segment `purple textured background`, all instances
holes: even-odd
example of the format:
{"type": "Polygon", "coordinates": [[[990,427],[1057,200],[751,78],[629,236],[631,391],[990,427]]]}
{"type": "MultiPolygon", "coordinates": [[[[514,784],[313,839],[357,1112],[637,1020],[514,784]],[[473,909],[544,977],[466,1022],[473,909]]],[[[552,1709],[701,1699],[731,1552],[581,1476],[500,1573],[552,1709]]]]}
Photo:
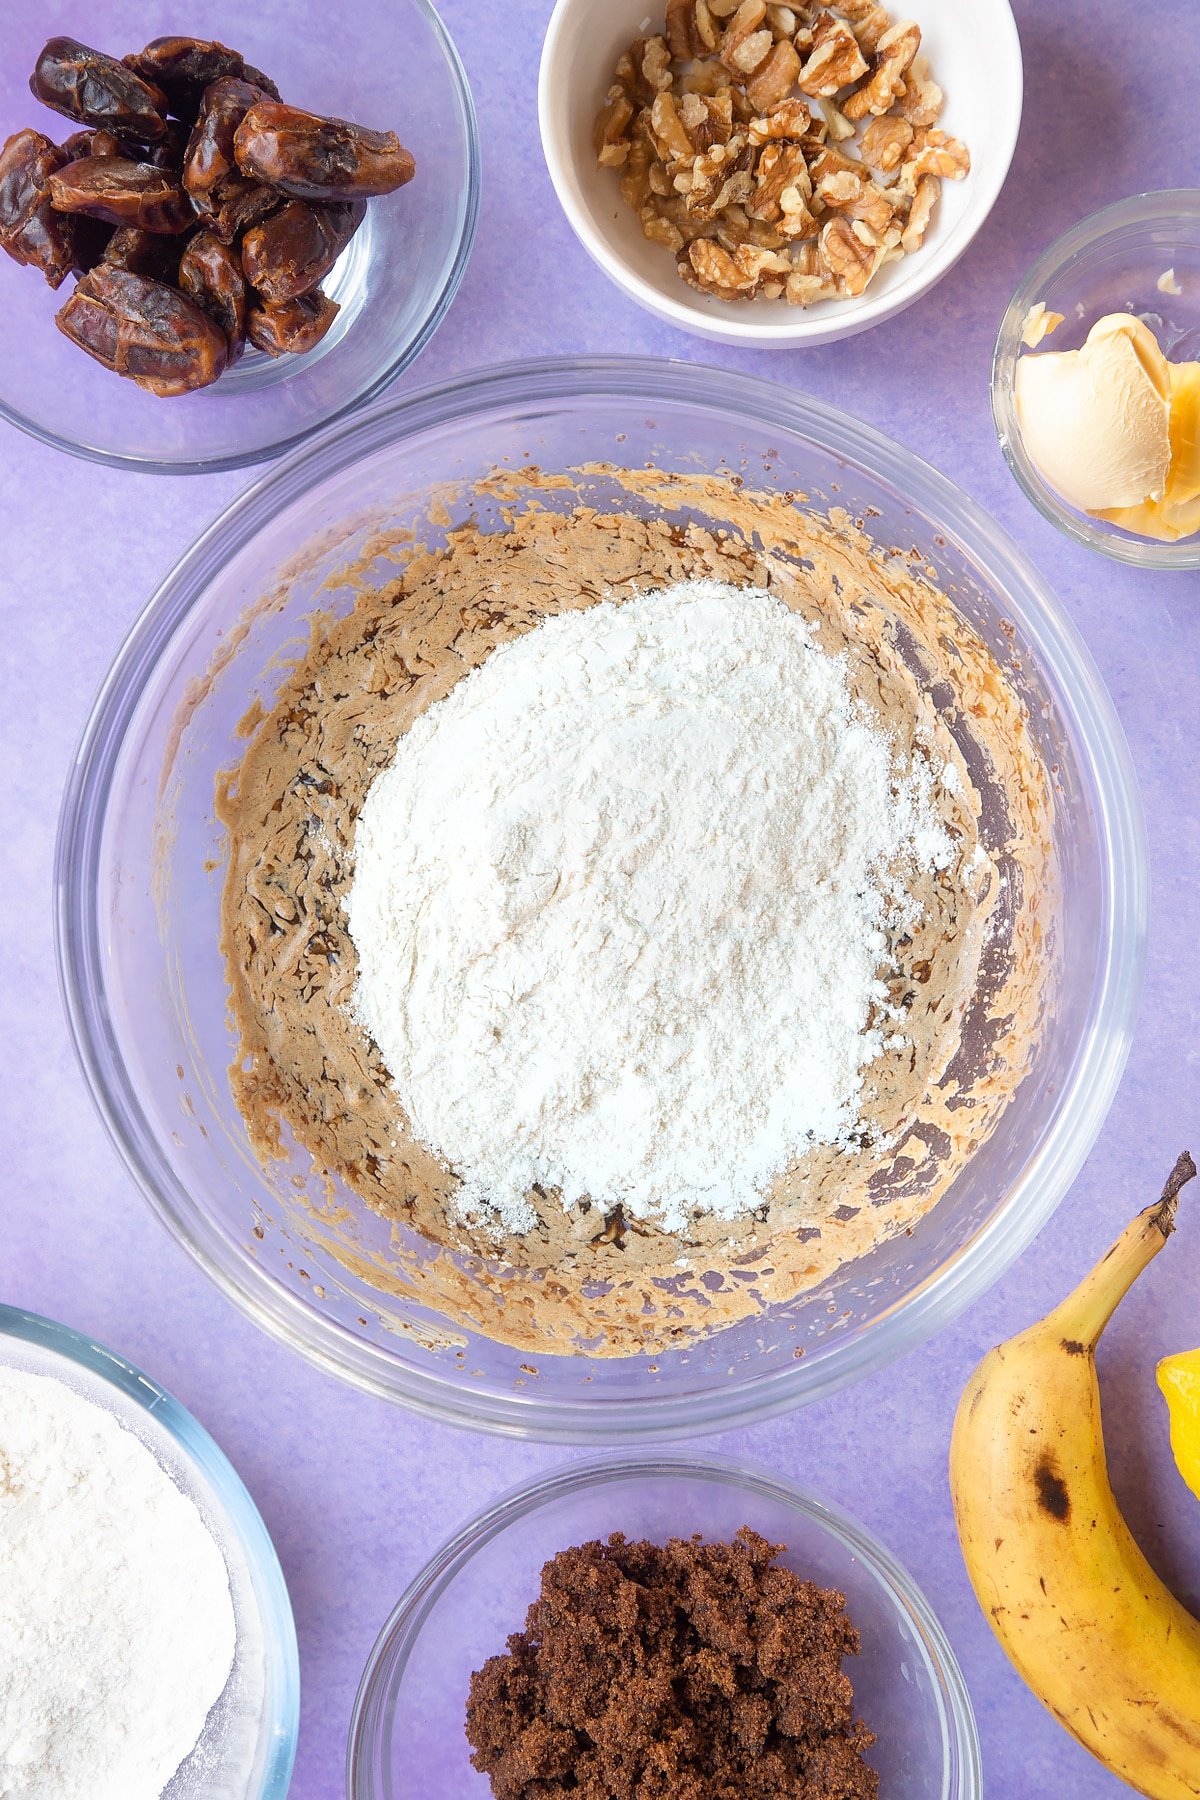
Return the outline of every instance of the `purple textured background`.
{"type": "MultiPolygon", "coordinates": [[[[1006,191],[970,253],[924,302],[869,334],[821,350],[742,355],[662,328],[607,285],[565,227],[544,170],[536,128],[536,64],[551,0],[445,0],[444,14],[468,66],[481,116],[485,179],[482,229],[462,292],[435,342],[406,380],[415,385],[522,353],[637,351],[743,367],[834,402],[904,441],[988,506],[1042,567],[1083,630],[1117,701],[1141,779],[1150,824],[1154,893],[1147,993],[1129,1070],[1099,1143],[1067,1203],[1016,1267],[964,1320],[903,1362],[824,1406],[711,1442],[805,1480],[863,1518],[911,1569],[939,1609],[969,1680],[981,1729],[989,1800],[1108,1800],[1125,1793],[1038,1706],[1005,1661],[970,1594],[953,1533],[945,1471],[949,1427],[960,1388],[981,1353],[1049,1307],[1156,1187],[1180,1146],[1198,1142],[1195,975],[1200,937],[1198,680],[1200,575],[1137,575],[1077,550],[1034,514],[1006,473],[991,427],[986,379],[995,324],[1024,267],[1068,223],[1123,194],[1195,180],[1198,127],[1185,47],[1194,40],[1196,0],[1155,0],[1135,16],[1118,0],[1016,0],[1027,74],[1025,127],[1006,191]]],[[[330,1800],[342,1791],[345,1736],[355,1687],[377,1631],[399,1592],[439,1542],[479,1505],[564,1452],[464,1436],[354,1394],[269,1342],[220,1299],[151,1217],[111,1152],[82,1087],[59,1008],[51,938],[51,856],[60,791],[94,691],[142,599],[209,518],[245,484],[242,476],[164,480],[107,471],[54,453],[7,429],[0,432],[0,593],[3,597],[4,863],[9,895],[2,1087],[6,1176],[0,1236],[0,1298],[62,1319],[123,1351],[171,1387],[225,1447],[263,1510],[288,1576],[300,1634],[304,1700],[294,1800],[330,1800]]],[[[1116,1316],[1101,1357],[1110,1453],[1117,1490],[1150,1560],[1200,1611],[1200,1511],[1173,1470],[1154,1360],[1200,1341],[1200,1194],[1187,1193],[1179,1238],[1116,1316]]],[[[181,13],[147,3],[147,33],[189,27],[181,13]]],[[[54,6],[23,0],[22,17],[52,32],[54,6]]],[[[360,0],[358,38],[389,0],[360,0]]],[[[263,13],[288,20],[284,0],[260,0],[263,13]]]]}

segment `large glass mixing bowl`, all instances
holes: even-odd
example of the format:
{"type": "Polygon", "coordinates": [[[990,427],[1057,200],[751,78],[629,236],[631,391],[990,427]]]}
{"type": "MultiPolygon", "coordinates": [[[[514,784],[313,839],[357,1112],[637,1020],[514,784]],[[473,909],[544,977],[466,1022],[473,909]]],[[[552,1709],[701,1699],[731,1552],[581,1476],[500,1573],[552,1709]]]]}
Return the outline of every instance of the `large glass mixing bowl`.
{"type": "Polygon", "coordinates": [[[823,405],[743,375],[639,359],[515,364],[417,393],[332,429],[260,480],[207,529],[155,594],[131,633],[98,699],[66,792],[56,866],[58,943],[67,1009],[88,1083],[124,1161],[170,1230],[229,1296],[278,1337],[360,1386],[462,1424],[577,1442],[664,1437],[732,1426],[827,1394],[919,1343],[997,1279],[1058,1205],[1095,1139],[1124,1065],[1141,978],[1147,911],[1147,861],[1139,796],[1122,732],[1088,651],[1037,573],[994,523],[943,477],[882,436],[823,405]],[[224,842],[212,808],[216,773],[241,755],[237,725],[253,701],[271,698],[316,606],[348,608],[354,595],[335,580],[383,523],[429,529],[447,484],[470,482],[500,464],[558,471],[599,460],[680,470],[744,472],[867,516],[880,543],[914,548],[937,566],[943,590],[1003,663],[1026,704],[1053,804],[1058,937],[1033,1067],[945,1195],[917,1224],[790,1301],[704,1339],[652,1357],[535,1356],[465,1331],[456,1343],[400,1282],[389,1292],[372,1258],[387,1258],[391,1227],[346,1191],[329,1193],[302,1157],[261,1168],[231,1095],[226,1069],[233,1053],[217,930],[224,842]]]}

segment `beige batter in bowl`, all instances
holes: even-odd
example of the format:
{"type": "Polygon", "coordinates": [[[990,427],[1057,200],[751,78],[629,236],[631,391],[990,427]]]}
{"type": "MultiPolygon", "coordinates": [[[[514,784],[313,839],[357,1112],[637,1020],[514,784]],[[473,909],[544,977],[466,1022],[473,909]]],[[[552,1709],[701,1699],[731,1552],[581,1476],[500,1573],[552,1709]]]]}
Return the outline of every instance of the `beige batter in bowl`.
{"type": "MultiPolygon", "coordinates": [[[[222,933],[238,1044],[230,1075],[256,1151],[271,1160],[293,1140],[313,1155],[315,1168],[412,1233],[419,1249],[398,1232],[375,1260],[375,1280],[416,1282],[444,1317],[536,1355],[586,1347],[591,1356],[652,1355],[792,1298],[909,1226],[935,1203],[989,1132],[1031,1063],[1055,929],[1052,803],[1019,697],[979,634],[968,631],[919,559],[875,542],[843,512],[731,478],[596,466],[576,472],[497,472],[437,498],[452,526],[433,545],[383,531],[371,544],[373,576],[348,611],[314,616],[311,642],[264,719],[257,705],[244,722],[247,752],[218,779],[217,812],[229,835],[222,933]],[[346,914],[359,809],[400,735],[494,650],[554,615],[698,577],[768,589],[810,621],[824,650],[847,659],[854,696],[887,728],[907,765],[928,745],[954,769],[954,783],[938,791],[957,855],[948,870],[926,869],[914,886],[920,921],[895,927],[880,975],[904,1029],[870,1064],[859,1142],[808,1148],[763,1191],[761,1207],[735,1220],[700,1213],[683,1233],[537,1187],[527,1195],[537,1226],[519,1233],[462,1215],[458,1172],[414,1134],[381,1053],[352,1010],[359,963],[346,914]],[[598,482],[614,494],[615,511],[588,504],[598,482]],[[393,576],[377,586],[381,559],[393,576]]],[[[361,571],[349,565],[333,577],[344,592],[356,587],[361,571]]],[[[331,1250],[360,1266],[358,1251],[329,1237],[331,1250]]]]}

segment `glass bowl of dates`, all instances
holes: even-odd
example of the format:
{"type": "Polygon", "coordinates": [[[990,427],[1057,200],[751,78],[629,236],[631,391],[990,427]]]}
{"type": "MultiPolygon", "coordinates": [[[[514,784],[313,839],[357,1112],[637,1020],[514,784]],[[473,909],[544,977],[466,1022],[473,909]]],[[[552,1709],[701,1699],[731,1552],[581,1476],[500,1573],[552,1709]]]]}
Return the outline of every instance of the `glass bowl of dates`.
{"type": "Polygon", "coordinates": [[[204,36],[146,36],[146,11],[129,0],[96,9],[68,0],[49,13],[20,0],[0,86],[0,289],[7,353],[0,368],[0,415],[44,441],[90,459],[151,472],[202,472],[265,461],[374,397],[418,356],[446,313],[466,268],[479,207],[479,144],[472,99],[458,54],[429,0],[399,0],[381,12],[300,0],[268,28],[253,11],[222,0],[179,22],[204,36]]]}
{"type": "Polygon", "coordinates": [[[437,1552],[404,1593],[379,1635],[359,1689],[347,1746],[349,1800],[486,1800],[489,1794],[575,1792],[574,1774],[619,1770],[630,1792],[695,1793],[697,1763],[715,1778],[702,1792],[866,1796],[889,1800],[979,1800],[983,1787],[979,1740],[967,1688],[944,1629],[913,1578],[864,1527],[821,1498],[765,1468],[685,1454],[584,1459],[536,1477],[495,1500],[437,1552]],[[865,1725],[865,1748],[850,1757],[838,1736],[853,1719],[865,1725]],[[681,1575],[672,1596],[649,1546],[669,1546],[666,1563],[681,1575]],[[706,1558],[693,1539],[725,1551],[706,1558]],[[779,1550],[765,1576],[761,1559],[779,1550]]]}

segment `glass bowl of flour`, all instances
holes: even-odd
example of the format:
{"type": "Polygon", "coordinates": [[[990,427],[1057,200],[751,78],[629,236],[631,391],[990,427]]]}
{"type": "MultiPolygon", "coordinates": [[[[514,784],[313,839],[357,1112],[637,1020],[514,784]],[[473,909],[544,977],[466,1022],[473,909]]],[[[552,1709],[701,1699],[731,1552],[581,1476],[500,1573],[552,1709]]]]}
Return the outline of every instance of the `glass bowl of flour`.
{"type": "Polygon", "coordinates": [[[290,1783],[298,1730],[299,1676],[295,1629],[284,1577],[261,1516],[227,1458],[192,1416],[150,1377],[105,1347],[59,1323],[0,1305],[0,1537],[4,1541],[6,1576],[0,1635],[20,1637],[6,1676],[5,1742],[0,1746],[0,1764],[20,1793],[63,1800],[162,1796],[164,1800],[283,1800],[290,1783]]]}
{"type": "Polygon", "coordinates": [[[64,803],[58,855],[58,939],[68,1011],[86,1076],[116,1144],[156,1211],[215,1281],[267,1329],[357,1385],[466,1425],[578,1442],[690,1434],[772,1414],[856,1380],[930,1335],[998,1277],[1059,1204],[1094,1140],[1123,1069],[1140,984],[1148,903],[1144,828],[1126,744],[1089,653],[1030,563],[964,494],[898,446],[830,408],[734,373],[615,358],[514,365],[405,397],[327,434],[249,490],[203,535],[148,604],[99,696],[64,803]]]}

